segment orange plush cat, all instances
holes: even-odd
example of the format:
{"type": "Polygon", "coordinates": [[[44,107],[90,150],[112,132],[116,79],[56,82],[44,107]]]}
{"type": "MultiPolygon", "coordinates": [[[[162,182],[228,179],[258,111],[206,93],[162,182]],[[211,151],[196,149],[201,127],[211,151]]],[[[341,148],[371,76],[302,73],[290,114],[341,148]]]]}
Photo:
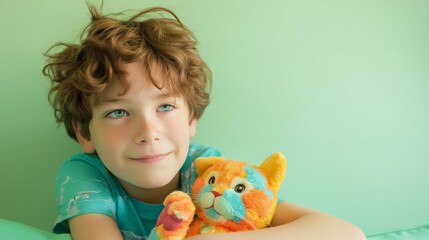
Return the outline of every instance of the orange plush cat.
{"type": "Polygon", "coordinates": [[[260,166],[253,166],[246,163],[217,157],[200,158],[194,161],[198,176],[192,188],[192,198],[185,193],[180,191],[173,192],[164,201],[165,208],[159,217],[155,227],[148,239],[158,239],[162,240],[183,239],[187,236],[225,232],[242,231],[264,228],[269,225],[277,205],[277,192],[285,176],[287,163],[285,157],[280,153],[275,153],[267,158],[260,166]]]}

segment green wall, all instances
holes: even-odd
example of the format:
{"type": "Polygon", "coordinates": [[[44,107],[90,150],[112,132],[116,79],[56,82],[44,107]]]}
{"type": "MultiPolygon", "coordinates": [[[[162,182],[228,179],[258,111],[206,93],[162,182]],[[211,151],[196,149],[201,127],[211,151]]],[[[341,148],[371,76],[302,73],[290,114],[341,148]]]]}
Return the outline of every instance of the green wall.
{"type": "MultiPolygon", "coordinates": [[[[105,0],[105,12],[144,8],[156,4],[171,8],[194,31],[200,42],[200,52],[213,71],[214,79],[212,102],[199,124],[196,142],[216,146],[228,157],[258,163],[274,151],[282,151],[288,158],[289,165],[287,178],[281,190],[282,197],[286,200],[324,211],[357,224],[368,234],[415,226],[429,223],[429,106],[429,2],[422,0],[408,1],[390,0],[343,1],[235,0],[121,1],[105,0]]],[[[0,217],[24,223],[48,230],[55,220],[55,207],[53,190],[56,169],[67,156],[79,150],[79,146],[66,136],[63,126],[57,127],[46,98],[48,82],[40,73],[45,60],[41,54],[56,41],[75,41],[89,19],[85,1],[58,0],[22,1],[2,0],[0,4],[0,82],[1,113],[0,126],[0,217]]]]}

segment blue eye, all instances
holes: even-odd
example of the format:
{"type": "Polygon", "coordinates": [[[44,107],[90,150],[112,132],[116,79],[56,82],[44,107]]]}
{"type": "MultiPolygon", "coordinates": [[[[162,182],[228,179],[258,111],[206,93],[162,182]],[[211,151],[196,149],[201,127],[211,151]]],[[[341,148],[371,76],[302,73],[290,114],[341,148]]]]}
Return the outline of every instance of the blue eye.
{"type": "Polygon", "coordinates": [[[116,110],[109,112],[107,115],[107,117],[114,118],[120,118],[128,115],[128,113],[124,110],[116,110]]]}
{"type": "Polygon", "coordinates": [[[173,105],[169,104],[164,104],[160,106],[159,106],[157,110],[159,112],[166,112],[171,111],[174,107],[173,105]]]}

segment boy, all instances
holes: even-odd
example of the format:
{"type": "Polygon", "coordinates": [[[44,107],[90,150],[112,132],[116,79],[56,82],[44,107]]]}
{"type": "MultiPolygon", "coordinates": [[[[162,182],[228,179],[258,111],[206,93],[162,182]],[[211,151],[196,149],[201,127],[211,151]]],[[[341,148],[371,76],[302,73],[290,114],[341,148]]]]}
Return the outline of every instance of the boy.
{"type": "MultiPolygon", "coordinates": [[[[49,62],[43,71],[51,80],[50,101],[54,108],[57,121],[64,124],[70,137],[79,142],[85,153],[74,155],[62,165],[57,175],[56,184],[57,203],[59,212],[54,231],[58,233],[70,232],[74,240],[121,239],[145,239],[153,227],[162,209],[162,201],[170,192],[179,189],[189,192],[193,179],[193,161],[196,157],[221,155],[216,149],[190,144],[190,139],[196,132],[196,124],[209,102],[209,96],[206,90],[210,84],[211,77],[209,69],[199,56],[196,49],[196,41],[191,31],[184,26],[173,12],[162,7],[145,10],[126,20],[119,20],[103,15],[94,7],[90,5],[92,20],[81,39],[81,44],[56,44],[64,48],[57,53],[48,55],[49,62]],[[173,18],[149,18],[150,13],[168,12],[173,18]]],[[[270,228],[248,232],[196,236],[191,239],[261,239],[268,237],[275,239],[365,239],[361,231],[352,225],[330,216],[281,201],[278,206],[270,228]]]]}

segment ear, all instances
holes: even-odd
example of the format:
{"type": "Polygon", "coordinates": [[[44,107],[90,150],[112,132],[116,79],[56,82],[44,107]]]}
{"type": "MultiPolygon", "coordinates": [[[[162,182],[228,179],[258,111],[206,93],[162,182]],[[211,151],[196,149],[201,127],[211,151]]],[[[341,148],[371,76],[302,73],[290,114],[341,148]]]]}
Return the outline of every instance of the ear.
{"type": "Polygon", "coordinates": [[[197,173],[198,176],[202,176],[207,169],[212,166],[218,162],[226,160],[222,157],[199,157],[201,158],[197,158],[194,162],[197,173]]]}
{"type": "Polygon", "coordinates": [[[283,154],[279,152],[276,153],[270,156],[260,165],[259,169],[267,178],[269,184],[273,190],[273,192],[277,192],[281,185],[281,184],[285,177],[287,166],[287,161],[283,154]]]}
{"type": "Polygon", "coordinates": [[[189,133],[190,137],[192,137],[196,135],[197,127],[197,118],[192,118],[189,123],[189,133]]]}
{"type": "Polygon", "coordinates": [[[81,146],[86,153],[93,153],[95,152],[95,148],[93,145],[91,140],[87,137],[82,134],[82,128],[80,124],[80,123],[73,121],[73,127],[78,141],[81,146]]]}

